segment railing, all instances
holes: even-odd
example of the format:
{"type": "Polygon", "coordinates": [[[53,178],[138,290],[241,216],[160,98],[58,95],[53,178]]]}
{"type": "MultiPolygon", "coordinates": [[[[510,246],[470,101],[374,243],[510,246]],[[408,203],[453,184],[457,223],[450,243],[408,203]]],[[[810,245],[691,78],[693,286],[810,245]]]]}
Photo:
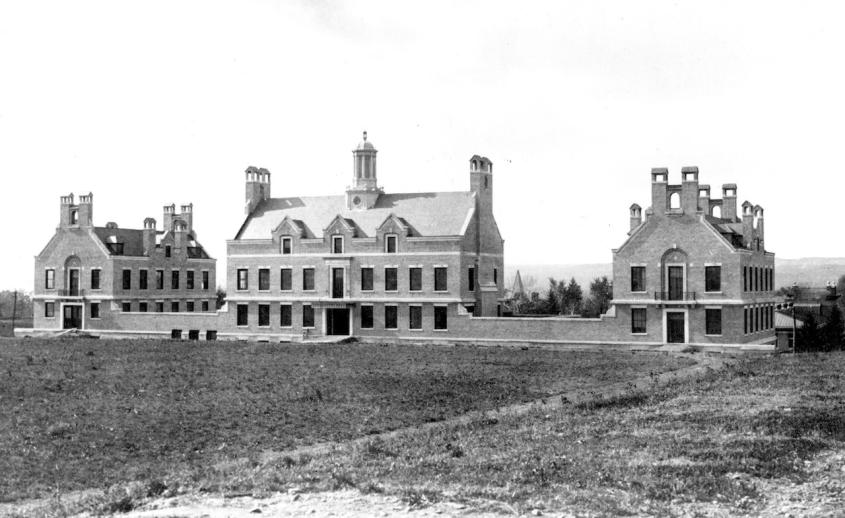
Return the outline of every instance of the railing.
{"type": "Polygon", "coordinates": [[[663,291],[661,292],[654,292],[654,300],[659,301],[696,301],[696,292],[683,292],[663,291]]]}
{"type": "Polygon", "coordinates": [[[58,289],[58,296],[63,297],[85,297],[85,289],[58,289]]]}

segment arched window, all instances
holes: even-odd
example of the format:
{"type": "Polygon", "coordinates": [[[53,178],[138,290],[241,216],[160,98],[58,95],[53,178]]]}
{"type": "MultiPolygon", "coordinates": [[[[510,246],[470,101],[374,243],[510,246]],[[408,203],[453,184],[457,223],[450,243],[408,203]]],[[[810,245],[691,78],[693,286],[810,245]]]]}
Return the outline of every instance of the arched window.
{"type": "Polygon", "coordinates": [[[478,162],[475,160],[473,160],[471,164],[472,165],[472,169],[473,171],[477,171],[478,169],[478,162]]]}
{"type": "Polygon", "coordinates": [[[715,218],[721,218],[721,206],[717,205],[711,209],[711,216],[715,218]]]}
{"type": "Polygon", "coordinates": [[[670,199],[670,208],[673,209],[678,209],[681,207],[680,202],[680,194],[676,192],[671,194],[670,199]]]}

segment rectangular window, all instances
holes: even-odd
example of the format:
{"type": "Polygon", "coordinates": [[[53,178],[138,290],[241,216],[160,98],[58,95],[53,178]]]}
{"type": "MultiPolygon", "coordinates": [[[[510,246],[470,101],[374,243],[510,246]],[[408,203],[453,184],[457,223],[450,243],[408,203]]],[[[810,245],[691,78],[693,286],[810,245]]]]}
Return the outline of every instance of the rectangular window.
{"type": "Polygon", "coordinates": [[[314,313],[313,306],[309,305],[302,305],[302,328],[314,328],[314,313]]]}
{"type": "Polygon", "coordinates": [[[397,245],[397,236],[393,235],[388,235],[385,239],[385,249],[386,253],[396,253],[397,245]]]}
{"type": "Polygon", "coordinates": [[[374,269],[371,267],[361,267],[361,291],[373,291],[374,287],[374,269]]]}
{"type": "Polygon", "coordinates": [[[447,312],[448,308],[445,306],[434,306],[434,330],[447,330],[447,312]]]}
{"type": "Polygon", "coordinates": [[[270,270],[266,268],[261,268],[258,272],[258,287],[259,291],[268,291],[270,288],[270,270]]]}
{"type": "Polygon", "coordinates": [[[195,271],[189,269],[186,273],[186,289],[192,290],[195,286],[195,271]]]}
{"type": "Polygon", "coordinates": [[[398,291],[398,269],[394,267],[385,267],[385,291],[398,291]]]}
{"type": "Polygon", "coordinates": [[[179,302],[177,301],[173,301],[171,302],[170,311],[174,313],[178,313],[179,311],[179,302]]]}
{"type": "Polygon", "coordinates": [[[195,305],[194,301],[187,301],[186,304],[186,312],[194,312],[195,310],[195,305]]]}
{"type": "Polygon", "coordinates": [[[373,329],[373,306],[369,305],[362,305],[360,308],[360,327],[363,329],[373,329]]]}
{"type": "Polygon", "coordinates": [[[142,270],[139,270],[139,289],[145,290],[148,289],[148,270],[144,269],[140,269],[142,270]]]}
{"type": "Polygon", "coordinates": [[[164,271],[160,269],[159,269],[157,270],[156,271],[156,289],[161,290],[164,288],[164,271]]]}
{"type": "Polygon", "coordinates": [[[172,270],[171,275],[171,289],[175,290],[179,289],[180,275],[180,271],[178,270],[172,270]]]}
{"type": "Polygon", "coordinates": [[[280,289],[283,291],[292,291],[292,268],[280,268],[280,289]]]}
{"type": "Polygon", "coordinates": [[[46,269],[45,272],[45,289],[55,289],[55,269],[46,269]]]}
{"type": "Polygon", "coordinates": [[[258,304],[258,325],[261,327],[265,327],[270,325],[270,304],[258,304]]]}
{"type": "Polygon", "coordinates": [[[204,300],[204,301],[201,302],[201,311],[204,312],[208,312],[209,310],[209,302],[204,300]]]}
{"type": "Polygon", "coordinates": [[[313,291],[315,289],[314,272],[314,268],[303,268],[303,290],[309,291],[313,291]]]}
{"type": "Polygon", "coordinates": [[[448,291],[447,278],[447,267],[434,267],[434,291],[448,291]]]}
{"type": "Polygon", "coordinates": [[[248,290],[248,269],[237,269],[237,290],[248,290]]]}
{"type": "Polygon", "coordinates": [[[237,326],[248,326],[248,304],[237,304],[237,326]]]}
{"type": "Polygon", "coordinates": [[[748,290],[748,267],[746,266],[744,267],[743,268],[742,274],[743,284],[743,291],[747,292],[748,290]]]}
{"type": "Polygon", "coordinates": [[[122,290],[131,290],[131,269],[122,269],[122,290]]]}
{"type": "Polygon", "coordinates": [[[343,254],[343,236],[332,236],[332,253],[337,254],[343,254]]]}
{"type": "Polygon", "coordinates": [[[748,332],[748,308],[744,308],[743,314],[744,316],[744,333],[747,334],[748,332]]]}
{"type": "Polygon", "coordinates": [[[283,255],[288,255],[292,253],[292,239],[289,237],[283,237],[281,240],[281,251],[283,255]]]}
{"type": "Polygon", "coordinates": [[[631,332],[634,333],[642,334],[647,332],[647,326],[646,328],[647,318],[647,312],[646,308],[631,308],[631,332]]]}
{"type": "Polygon", "coordinates": [[[156,302],[156,312],[160,313],[164,312],[164,303],[162,302],[156,302]]]}
{"type": "Polygon", "coordinates": [[[100,285],[101,271],[100,269],[92,269],[91,272],[91,289],[96,290],[100,289],[100,285]]]}
{"type": "Polygon", "coordinates": [[[475,268],[473,267],[469,267],[468,270],[468,290],[471,291],[475,291],[475,268]]]}
{"type": "Polygon", "coordinates": [[[384,309],[385,315],[385,329],[398,329],[398,310],[397,306],[393,305],[385,305],[384,309]]]}
{"type": "Polygon", "coordinates": [[[721,291],[721,266],[705,266],[705,292],[717,292],[721,291]]]}
{"type": "Polygon", "coordinates": [[[494,283],[497,287],[498,283],[498,272],[497,268],[494,268],[493,271],[493,277],[494,283]]]}
{"type": "Polygon", "coordinates": [[[202,284],[201,289],[204,290],[208,290],[210,282],[209,271],[202,271],[202,284]]]}
{"type": "Polygon", "coordinates": [[[47,318],[51,318],[55,316],[55,303],[53,302],[45,302],[44,307],[44,316],[47,318]]]}
{"type": "Polygon", "coordinates": [[[165,248],[165,257],[171,257],[172,253],[172,250],[171,245],[166,245],[165,248]]]}
{"type": "Polygon", "coordinates": [[[90,305],[90,317],[93,319],[99,319],[100,317],[100,303],[96,302],[92,302],[90,305]]]}
{"type": "Polygon", "coordinates": [[[422,291],[422,268],[415,267],[411,267],[409,270],[409,287],[410,291],[422,291]]]}
{"type": "Polygon", "coordinates": [[[722,309],[705,309],[706,325],[706,335],[722,335],[722,309]]]}
{"type": "Polygon", "coordinates": [[[409,329],[416,330],[422,329],[422,306],[409,306],[409,329]]]}
{"type": "Polygon", "coordinates": [[[280,304],[280,327],[292,327],[292,306],[289,304],[280,304]]]}
{"type": "Polygon", "coordinates": [[[645,266],[631,266],[631,292],[646,292],[645,277],[645,266]]]}
{"type": "Polygon", "coordinates": [[[131,312],[131,303],[129,302],[123,302],[122,305],[122,312],[131,312]]]}

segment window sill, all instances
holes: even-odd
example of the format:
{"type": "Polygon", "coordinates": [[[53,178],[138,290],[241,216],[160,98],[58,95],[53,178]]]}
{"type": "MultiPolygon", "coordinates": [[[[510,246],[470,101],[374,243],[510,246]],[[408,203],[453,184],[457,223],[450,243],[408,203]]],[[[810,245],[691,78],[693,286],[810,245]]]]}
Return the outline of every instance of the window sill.
{"type": "Polygon", "coordinates": [[[721,337],[724,335],[720,334],[706,334],[703,336],[708,337],[721,337]]]}
{"type": "Polygon", "coordinates": [[[448,329],[436,329],[436,328],[432,331],[437,332],[448,332],[448,329]]]}
{"type": "Polygon", "coordinates": [[[314,326],[303,326],[302,329],[305,330],[312,330],[317,328],[314,326]]]}
{"type": "Polygon", "coordinates": [[[375,328],[373,327],[365,327],[361,326],[360,329],[363,330],[372,330],[375,328]]]}
{"type": "Polygon", "coordinates": [[[421,328],[409,328],[409,331],[416,332],[421,332],[424,330],[421,328]]]}
{"type": "Polygon", "coordinates": [[[383,329],[387,330],[391,330],[395,331],[398,330],[398,327],[386,327],[383,329]]]}
{"type": "Polygon", "coordinates": [[[629,292],[632,294],[647,294],[648,292],[647,290],[639,291],[633,291],[633,290],[629,292]]]}
{"type": "Polygon", "coordinates": [[[649,334],[646,332],[632,332],[629,334],[633,335],[638,336],[646,336],[649,334]]]}
{"type": "Polygon", "coordinates": [[[249,328],[249,326],[248,324],[242,325],[238,324],[236,327],[243,329],[249,328]]]}
{"type": "Polygon", "coordinates": [[[445,290],[433,290],[434,293],[443,294],[448,294],[449,292],[449,290],[447,289],[445,290]]]}
{"type": "Polygon", "coordinates": [[[709,295],[721,295],[724,293],[721,291],[705,291],[704,294],[709,295]]]}

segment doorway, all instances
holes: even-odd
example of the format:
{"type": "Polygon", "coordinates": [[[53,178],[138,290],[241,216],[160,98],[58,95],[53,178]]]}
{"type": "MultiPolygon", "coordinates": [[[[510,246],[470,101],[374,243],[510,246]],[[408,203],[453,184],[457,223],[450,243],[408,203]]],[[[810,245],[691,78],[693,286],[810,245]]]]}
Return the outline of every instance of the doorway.
{"type": "Polygon", "coordinates": [[[685,326],[686,314],[683,312],[666,312],[666,339],[667,343],[686,343],[685,330],[685,326]]]}
{"type": "Polygon", "coordinates": [[[68,304],[63,306],[63,329],[81,329],[82,325],[82,305],[72,305],[68,304]]]}
{"type": "Polygon", "coordinates": [[[349,308],[326,308],[326,327],[328,335],[343,336],[347,336],[350,334],[349,313],[349,308]]]}

